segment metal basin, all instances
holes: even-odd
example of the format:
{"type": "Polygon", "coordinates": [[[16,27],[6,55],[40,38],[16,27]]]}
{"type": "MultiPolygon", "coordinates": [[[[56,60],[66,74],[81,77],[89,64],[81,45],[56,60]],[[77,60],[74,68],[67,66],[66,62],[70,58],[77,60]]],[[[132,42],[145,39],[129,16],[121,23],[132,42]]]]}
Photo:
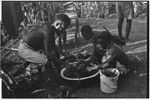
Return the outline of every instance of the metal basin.
{"type": "Polygon", "coordinates": [[[68,85],[70,85],[74,87],[86,87],[92,84],[93,83],[99,82],[99,73],[100,75],[99,71],[92,75],[86,77],[78,78],[70,78],[65,76],[64,73],[66,69],[67,68],[63,68],[60,73],[60,76],[66,81],[68,85]]]}

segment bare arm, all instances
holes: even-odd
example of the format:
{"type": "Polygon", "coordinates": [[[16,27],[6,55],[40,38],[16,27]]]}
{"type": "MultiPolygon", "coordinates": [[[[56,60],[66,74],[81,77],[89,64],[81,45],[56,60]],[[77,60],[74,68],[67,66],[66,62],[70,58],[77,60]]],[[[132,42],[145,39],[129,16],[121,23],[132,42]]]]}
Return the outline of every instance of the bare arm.
{"type": "Polygon", "coordinates": [[[93,61],[94,61],[97,48],[96,47],[96,39],[93,39],[92,42],[92,46],[93,50],[92,54],[89,58],[85,60],[88,64],[89,63],[93,61]]]}
{"type": "Polygon", "coordinates": [[[55,57],[51,57],[57,53],[55,52],[59,52],[56,50],[58,50],[55,44],[55,28],[54,27],[50,27],[50,30],[49,28],[50,31],[46,30],[46,27],[44,30],[46,31],[43,31],[44,35],[44,49],[46,54],[48,58],[52,59],[55,57]]]}
{"type": "Polygon", "coordinates": [[[48,58],[48,59],[52,59],[52,49],[49,48],[52,48],[52,46],[48,44],[50,43],[49,38],[46,32],[44,32],[44,47],[45,53],[48,58]]]}

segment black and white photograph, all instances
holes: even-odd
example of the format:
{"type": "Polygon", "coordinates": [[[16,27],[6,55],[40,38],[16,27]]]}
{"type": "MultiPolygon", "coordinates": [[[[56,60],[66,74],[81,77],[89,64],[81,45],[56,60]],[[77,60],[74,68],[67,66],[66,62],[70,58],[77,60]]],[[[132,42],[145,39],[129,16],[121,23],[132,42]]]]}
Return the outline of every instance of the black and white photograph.
{"type": "Polygon", "coordinates": [[[0,4],[1,12],[0,20],[1,32],[0,30],[1,36],[1,64],[0,70],[1,92],[1,99],[42,99],[40,98],[49,99],[87,99],[120,98],[133,99],[138,98],[145,99],[149,98],[149,1],[144,0],[138,1],[129,0],[127,1],[102,1],[98,0],[86,1],[73,0],[67,1],[57,1],[53,0],[35,1],[30,0],[22,1],[18,1],[2,0],[0,4]]]}

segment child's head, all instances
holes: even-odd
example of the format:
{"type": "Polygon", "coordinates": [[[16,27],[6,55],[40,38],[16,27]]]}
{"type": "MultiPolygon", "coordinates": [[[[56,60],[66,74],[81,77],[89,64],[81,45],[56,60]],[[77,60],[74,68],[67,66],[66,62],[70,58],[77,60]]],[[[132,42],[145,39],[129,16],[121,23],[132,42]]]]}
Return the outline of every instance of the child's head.
{"type": "Polygon", "coordinates": [[[87,40],[90,40],[92,38],[93,34],[92,28],[88,25],[83,25],[81,28],[81,33],[83,37],[87,40]]]}
{"type": "Polygon", "coordinates": [[[53,24],[55,27],[57,29],[61,31],[61,30],[65,30],[71,23],[71,21],[69,17],[65,14],[60,13],[55,16],[55,20],[53,24]]]}
{"type": "Polygon", "coordinates": [[[102,33],[101,31],[98,37],[98,43],[100,47],[104,49],[108,47],[107,46],[111,43],[111,34],[110,33],[106,31],[102,31],[102,33]]]}

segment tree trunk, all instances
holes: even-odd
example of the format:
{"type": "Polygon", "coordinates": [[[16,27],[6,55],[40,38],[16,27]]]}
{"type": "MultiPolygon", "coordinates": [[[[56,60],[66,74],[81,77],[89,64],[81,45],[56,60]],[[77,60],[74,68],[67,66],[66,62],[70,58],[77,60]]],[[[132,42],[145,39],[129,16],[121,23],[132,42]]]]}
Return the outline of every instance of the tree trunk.
{"type": "MultiPolygon", "coordinates": [[[[74,37],[75,41],[74,39],[75,44],[75,48],[77,45],[77,38],[79,37],[77,37],[79,33],[79,25],[78,14],[77,17],[75,20],[75,39],[74,37]]],[[[78,4],[75,5],[76,14],[80,13],[78,11],[78,4]]]]}
{"type": "Polygon", "coordinates": [[[48,13],[48,21],[51,25],[52,24],[55,18],[55,12],[53,7],[53,5],[54,7],[53,2],[51,2],[48,7],[48,11],[47,9],[48,13]]]}
{"type": "Polygon", "coordinates": [[[75,29],[76,27],[75,32],[75,41],[74,39],[75,43],[75,46],[77,46],[77,41],[79,33],[79,22],[78,18],[76,18],[75,29]]]}
{"type": "Polygon", "coordinates": [[[16,38],[18,35],[19,34],[18,31],[19,26],[23,19],[23,13],[21,9],[21,3],[19,2],[13,2],[3,1],[2,4],[2,21],[8,33],[11,38],[16,38]]]}

